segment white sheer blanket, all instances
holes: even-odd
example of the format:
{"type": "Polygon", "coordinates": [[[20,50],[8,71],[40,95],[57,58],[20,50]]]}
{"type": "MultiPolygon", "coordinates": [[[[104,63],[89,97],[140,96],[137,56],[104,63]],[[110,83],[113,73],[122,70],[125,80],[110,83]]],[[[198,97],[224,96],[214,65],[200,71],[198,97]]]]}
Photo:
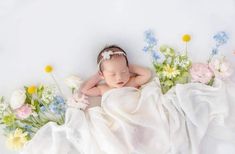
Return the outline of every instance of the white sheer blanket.
{"type": "Polygon", "coordinates": [[[58,126],[53,123],[49,123],[39,130],[35,136],[25,147],[22,152],[24,154],[157,154],[226,154],[235,153],[235,87],[234,83],[223,82],[217,79],[213,87],[201,84],[193,83],[182,85],[178,85],[165,95],[161,94],[159,83],[157,79],[155,79],[144,86],[140,90],[130,87],[126,87],[110,90],[103,95],[101,103],[101,107],[93,107],[84,112],[80,110],[72,108],[68,109],[66,115],[66,123],[62,126],[58,126]]]}

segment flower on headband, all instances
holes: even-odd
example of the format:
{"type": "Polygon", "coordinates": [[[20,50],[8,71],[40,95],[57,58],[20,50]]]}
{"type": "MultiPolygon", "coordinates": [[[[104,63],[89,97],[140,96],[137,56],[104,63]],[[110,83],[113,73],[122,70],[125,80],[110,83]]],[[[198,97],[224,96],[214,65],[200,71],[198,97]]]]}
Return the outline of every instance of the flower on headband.
{"type": "Polygon", "coordinates": [[[109,51],[111,50],[107,51],[106,51],[102,53],[102,56],[104,60],[109,60],[111,55],[113,55],[113,51],[109,51]]]}

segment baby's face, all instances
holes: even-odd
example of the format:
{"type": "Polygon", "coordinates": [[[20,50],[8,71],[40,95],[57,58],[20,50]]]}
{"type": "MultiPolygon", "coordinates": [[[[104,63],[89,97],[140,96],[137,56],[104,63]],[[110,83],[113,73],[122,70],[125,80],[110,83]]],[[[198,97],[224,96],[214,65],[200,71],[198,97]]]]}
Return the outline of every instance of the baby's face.
{"type": "Polygon", "coordinates": [[[123,87],[129,80],[130,78],[130,74],[129,69],[126,63],[124,56],[115,56],[114,58],[113,56],[111,60],[107,60],[102,63],[103,68],[102,75],[104,79],[108,85],[109,86],[115,88],[123,87]]]}

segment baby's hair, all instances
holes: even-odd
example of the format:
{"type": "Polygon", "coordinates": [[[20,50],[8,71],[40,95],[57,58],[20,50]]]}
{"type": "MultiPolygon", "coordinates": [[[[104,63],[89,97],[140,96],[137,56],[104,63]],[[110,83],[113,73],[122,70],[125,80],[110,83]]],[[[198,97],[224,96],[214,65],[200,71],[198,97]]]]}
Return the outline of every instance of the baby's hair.
{"type": "MultiPolygon", "coordinates": [[[[97,60],[97,64],[99,64],[103,57],[102,58],[102,53],[106,51],[111,51],[115,53],[116,52],[122,52],[126,55],[124,57],[126,61],[127,67],[128,65],[128,60],[126,54],[126,52],[120,47],[116,45],[109,45],[111,46],[106,46],[106,47],[102,49],[98,55],[97,60]]],[[[120,56],[116,54],[115,55],[111,55],[111,60],[113,56],[120,56]]],[[[99,72],[100,70],[102,73],[101,65],[99,68],[99,72]]]]}

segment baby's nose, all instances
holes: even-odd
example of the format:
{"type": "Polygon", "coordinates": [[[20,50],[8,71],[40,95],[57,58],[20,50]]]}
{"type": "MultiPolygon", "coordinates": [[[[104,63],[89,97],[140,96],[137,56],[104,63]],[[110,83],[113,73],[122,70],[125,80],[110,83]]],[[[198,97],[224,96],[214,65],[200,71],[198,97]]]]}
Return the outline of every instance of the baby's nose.
{"type": "Polygon", "coordinates": [[[122,76],[121,75],[117,75],[116,77],[117,81],[121,81],[122,80],[122,76]]]}

